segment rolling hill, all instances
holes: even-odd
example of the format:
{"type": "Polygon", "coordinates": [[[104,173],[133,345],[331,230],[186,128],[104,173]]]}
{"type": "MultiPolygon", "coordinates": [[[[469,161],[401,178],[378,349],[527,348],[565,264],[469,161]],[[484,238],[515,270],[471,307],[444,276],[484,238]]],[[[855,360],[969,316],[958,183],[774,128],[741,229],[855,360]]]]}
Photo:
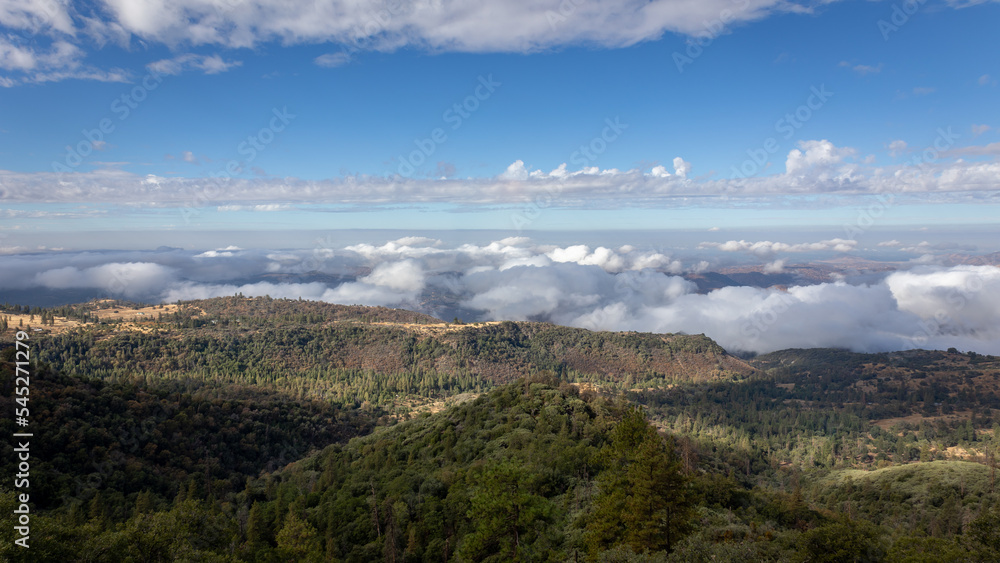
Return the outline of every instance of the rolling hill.
{"type": "MultiPolygon", "coordinates": [[[[8,308],[1,312],[13,330],[29,323],[33,353],[32,423],[39,438],[32,560],[103,561],[362,561],[491,560],[698,561],[743,559],[781,561],[840,560],[863,551],[870,561],[991,561],[999,552],[1000,499],[994,490],[998,428],[1000,359],[952,350],[860,355],[840,350],[785,350],[743,361],[704,336],[597,332],[532,322],[450,323],[408,311],[238,296],[157,306],[105,301],[48,309],[8,308]]],[[[13,409],[13,346],[3,348],[4,408],[13,409]]],[[[24,560],[4,535],[3,559],[24,560]]],[[[14,472],[12,445],[4,444],[5,471],[14,472]]],[[[0,489],[0,505],[14,504],[13,492],[0,489]]],[[[13,420],[2,419],[0,431],[14,432],[13,420]]]]}

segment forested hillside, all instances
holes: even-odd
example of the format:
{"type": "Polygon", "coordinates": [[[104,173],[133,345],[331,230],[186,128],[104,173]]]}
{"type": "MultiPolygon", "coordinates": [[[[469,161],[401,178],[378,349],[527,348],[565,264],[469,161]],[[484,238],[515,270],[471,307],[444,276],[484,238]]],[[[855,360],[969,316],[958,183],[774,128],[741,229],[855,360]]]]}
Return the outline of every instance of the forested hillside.
{"type": "Polygon", "coordinates": [[[187,380],[268,388],[292,397],[332,401],[351,407],[366,405],[386,408],[403,415],[412,407],[469,391],[477,393],[540,370],[550,370],[571,381],[585,381],[622,388],[664,385],[679,381],[700,381],[746,377],[754,370],[704,336],[595,332],[540,323],[507,322],[471,325],[446,324],[426,316],[399,310],[256,298],[231,297],[183,303],[163,313],[126,303],[101,303],[30,313],[40,319],[68,315],[90,321],[37,339],[39,357],[60,372],[113,381],[187,380]]]}
{"type": "MultiPolygon", "coordinates": [[[[996,489],[996,448],[1000,441],[1000,359],[950,350],[865,355],[835,350],[788,350],[742,361],[703,336],[593,332],[539,323],[450,324],[405,311],[238,297],[151,307],[119,302],[97,302],[58,309],[6,308],[7,325],[38,323],[38,328],[9,326],[0,349],[6,412],[13,411],[13,328],[30,329],[32,352],[33,504],[31,557],[15,549],[7,527],[0,556],[5,560],[127,561],[992,561],[1000,558],[1000,504],[996,489]]],[[[12,445],[4,443],[4,472],[15,473],[12,445]]],[[[1,486],[3,511],[13,511],[13,492],[1,486]]],[[[15,432],[10,416],[0,419],[0,431],[15,432]]]]}

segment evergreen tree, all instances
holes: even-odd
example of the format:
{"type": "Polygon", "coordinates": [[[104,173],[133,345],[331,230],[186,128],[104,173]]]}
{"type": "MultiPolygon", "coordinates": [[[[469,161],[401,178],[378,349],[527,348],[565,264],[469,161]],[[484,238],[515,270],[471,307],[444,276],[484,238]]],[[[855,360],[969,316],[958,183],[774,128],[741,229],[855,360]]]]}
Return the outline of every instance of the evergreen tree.
{"type": "Polygon", "coordinates": [[[530,490],[529,474],[522,463],[508,460],[491,464],[474,478],[468,516],[475,525],[475,530],[466,537],[457,554],[460,558],[478,561],[516,561],[525,554],[527,548],[545,528],[553,510],[550,501],[530,490]]]}
{"type": "Polygon", "coordinates": [[[675,454],[672,441],[665,441],[647,421],[639,409],[630,409],[612,432],[611,443],[605,446],[598,457],[605,468],[597,477],[600,492],[595,501],[594,512],[587,527],[586,540],[592,554],[621,544],[637,552],[670,550],[683,533],[688,530],[691,517],[691,501],[681,461],[675,454]]]}
{"type": "Polygon", "coordinates": [[[296,515],[294,511],[289,511],[285,519],[283,527],[278,533],[276,537],[278,552],[282,560],[293,561],[322,561],[319,552],[319,540],[316,529],[305,520],[296,515]]]}

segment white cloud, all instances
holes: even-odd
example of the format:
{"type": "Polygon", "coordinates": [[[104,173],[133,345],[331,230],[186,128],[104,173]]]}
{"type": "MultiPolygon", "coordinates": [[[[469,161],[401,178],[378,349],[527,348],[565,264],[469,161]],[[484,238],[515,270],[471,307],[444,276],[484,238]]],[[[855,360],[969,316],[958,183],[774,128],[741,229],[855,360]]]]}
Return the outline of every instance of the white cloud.
{"type": "Polygon", "coordinates": [[[221,5],[210,0],[149,0],[139,3],[128,0],[107,0],[109,11],[125,30],[145,40],[171,44],[212,44],[230,47],[251,47],[267,41],[279,41],[285,44],[332,42],[365,49],[388,50],[406,46],[464,52],[523,52],[581,43],[620,48],[660,37],[665,31],[692,35],[703,32],[706,21],[718,20],[720,12],[730,14],[731,25],[757,20],[775,12],[808,11],[807,5],[776,0],[748,0],[737,9],[729,0],[708,0],[692,2],[626,0],[613,3],[599,3],[574,10],[567,18],[560,15],[558,3],[521,0],[489,4],[432,0],[371,5],[340,0],[318,3],[307,0],[249,0],[221,5]]]}
{"type": "Polygon", "coordinates": [[[314,63],[322,67],[332,68],[342,66],[350,62],[351,58],[349,54],[345,52],[341,52],[337,53],[330,53],[318,56],[314,59],[314,63]]]}
{"type": "Polygon", "coordinates": [[[385,287],[404,292],[416,292],[424,287],[424,274],[418,263],[412,260],[404,260],[404,261],[380,264],[367,276],[362,278],[358,281],[376,286],[385,287]]]}
{"type": "Polygon", "coordinates": [[[828,140],[811,141],[802,141],[798,143],[799,148],[790,151],[786,160],[786,170],[789,175],[796,175],[816,167],[829,167],[842,162],[845,157],[855,155],[856,151],[850,148],[837,148],[828,140]]]}
{"type": "MultiPolygon", "coordinates": [[[[25,173],[0,170],[1,202],[107,202],[163,206],[204,205],[232,211],[236,205],[288,205],[297,203],[394,204],[402,202],[440,202],[452,204],[504,203],[527,206],[539,199],[554,207],[605,208],[609,205],[643,207],[669,206],[691,197],[758,198],[771,195],[827,194],[850,195],[881,194],[939,194],[937,203],[950,198],[961,201],[994,193],[1000,188],[1000,159],[964,161],[956,156],[1000,156],[1000,143],[933,151],[938,158],[926,161],[923,149],[913,149],[913,157],[890,166],[855,161],[856,149],[836,146],[828,140],[807,140],[788,153],[785,173],[742,178],[688,179],[691,165],[679,157],[674,161],[675,175],[658,166],[651,171],[586,168],[570,172],[564,164],[550,171],[528,170],[523,161],[515,161],[498,177],[425,179],[390,176],[353,175],[321,180],[304,180],[291,177],[227,178],[225,182],[204,178],[142,176],[116,169],[68,173],[25,173]]],[[[892,150],[903,150],[903,142],[892,142],[892,150]]]]}
{"type": "Polygon", "coordinates": [[[189,70],[199,70],[206,74],[217,74],[242,65],[241,61],[225,61],[218,55],[202,55],[191,53],[185,53],[170,59],[164,59],[147,64],[147,68],[157,73],[165,75],[177,75],[189,70]]]}
{"type": "Polygon", "coordinates": [[[678,177],[685,178],[691,169],[691,164],[687,162],[680,157],[674,157],[673,164],[675,169],[675,173],[678,177]]]}
{"type": "Polygon", "coordinates": [[[763,268],[763,273],[770,274],[777,274],[786,272],[784,267],[786,262],[784,259],[779,259],[767,264],[763,268]]]}
{"type": "Polygon", "coordinates": [[[499,175],[499,178],[503,180],[508,180],[521,181],[525,180],[529,177],[529,173],[526,168],[522,160],[517,160],[510,165],[509,165],[505,171],[499,175]]]}
{"type": "Polygon", "coordinates": [[[848,67],[855,72],[862,76],[880,73],[883,67],[882,63],[873,66],[871,65],[858,64],[853,66],[846,61],[842,61],[838,66],[844,67],[848,67]]]}
{"type": "Polygon", "coordinates": [[[978,136],[991,130],[992,129],[989,125],[981,124],[972,124],[971,129],[973,136],[978,136]]]}
{"type": "Polygon", "coordinates": [[[36,55],[31,49],[16,45],[0,37],[0,69],[13,70],[31,70],[38,64],[36,55]]]}
{"type": "MultiPolygon", "coordinates": [[[[5,77],[1,85],[5,87],[11,87],[21,83],[41,83],[72,79],[79,79],[109,82],[126,82],[129,74],[120,69],[102,70],[83,64],[82,60],[85,54],[81,48],[61,37],[50,42],[47,48],[39,46],[38,41],[24,41],[11,36],[0,36],[0,69],[12,71],[17,75],[5,77]]],[[[0,16],[5,12],[4,3],[0,2],[0,16]]]]}
{"type": "Polygon", "coordinates": [[[665,178],[671,176],[670,172],[662,165],[658,165],[651,169],[650,175],[657,178],[665,178]]]}
{"type": "Polygon", "coordinates": [[[168,282],[174,279],[173,270],[156,263],[109,263],[82,269],[72,266],[51,269],[39,272],[34,277],[34,282],[38,285],[54,289],[83,288],[101,289],[111,294],[122,294],[131,298],[145,295],[168,282]]]}
{"type": "Polygon", "coordinates": [[[270,212],[283,211],[292,209],[292,206],[285,204],[259,204],[255,205],[228,205],[218,206],[216,209],[221,212],[249,211],[260,212],[270,212]]]}
{"type": "MultiPolygon", "coordinates": [[[[679,261],[656,251],[627,245],[615,248],[580,245],[550,246],[519,237],[484,244],[446,245],[436,239],[405,237],[385,244],[336,248],[271,251],[246,250],[233,245],[206,251],[6,254],[0,276],[0,290],[33,288],[60,289],[90,288],[139,300],[164,302],[235,294],[314,299],[337,303],[400,306],[418,309],[442,293],[453,295],[457,305],[477,319],[530,319],[603,330],[705,333],[728,349],[764,352],[791,347],[841,347],[862,351],[955,347],[987,353],[1000,353],[1000,268],[989,266],[917,266],[857,285],[841,282],[789,287],[785,290],[732,286],[700,295],[695,285],[673,274],[681,271],[679,261]],[[292,275],[312,270],[349,277],[347,282],[239,282],[263,273],[292,275]]],[[[780,259],[768,263],[768,271],[780,272],[786,263],[780,259]]],[[[703,271],[710,265],[704,260],[688,270],[703,271]]],[[[840,243],[824,240],[820,245],[831,249],[840,243]]],[[[769,242],[772,252],[782,244],[769,242]]]]}
{"type": "Polygon", "coordinates": [[[358,279],[358,281],[344,283],[324,291],[318,300],[342,304],[357,304],[391,306],[396,305],[416,307],[418,303],[418,296],[425,286],[425,274],[421,265],[412,259],[396,262],[385,262],[377,265],[369,275],[358,279]]]}
{"type": "Polygon", "coordinates": [[[711,242],[701,242],[697,248],[708,249],[715,249],[726,252],[741,252],[751,254],[763,258],[768,258],[778,253],[825,252],[851,252],[858,246],[856,241],[836,238],[812,243],[800,243],[792,244],[780,242],[764,241],[751,242],[743,240],[738,241],[732,240],[723,243],[711,242]]]}
{"type": "Polygon", "coordinates": [[[895,140],[889,143],[888,147],[890,155],[895,157],[905,153],[907,147],[907,143],[902,140],[895,140]]]}
{"type": "MultiPolygon", "coordinates": [[[[624,48],[672,33],[694,37],[704,35],[707,27],[724,18],[727,29],[782,13],[810,13],[825,2],[798,0],[709,0],[628,0],[589,3],[530,0],[511,0],[503,2],[477,2],[453,0],[416,0],[412,2],[367,3],[350,0],[142,0],[104,0],[96,5],[73,3],[57,0],[7,0],[0,3],[0,19],[7,28],[26,34],[63,38],[82,44],[86,40],[99,48],[110,42],[128,48],[133,38],[141,45],[160,44],[176,50],[200,47],[256,48],[269,43],[284,45],[311,44],[339,45],[346,50],[316,57],[315,64],[334,67],[348,62],[351,53],[359,50],[386,51],[409,48],[435,52],[533,52],[578,45],[624,48]]],[[[152,64],[173,75],[190,67],[208,73],[223,72],[240,63],[213,56],[194,55],[200,58],[193,62],[169,59],[152,64]]],[[[69,71],[63,66],[53,72],[24,81],[57,80],[69,78],[108,79],[128,73],[69,71]]],[[[853,71],[864,74],[876,73],[882,66],[854,65],[853,71]]],[[[7,64],[24,65],[23,55],[11,55],[7,64]]],[[[992,83],[986,74],[978,82],[992,83]]]]}
{"type": "Polygon", "coordinates": [[[0,3],[0,20],[5,27],[27,31],[33,33],[52,31],[67,35],[74,35],[74,26],[66,3],[55,0],[37,0],[27,1],[9,0],[0,3]]]}

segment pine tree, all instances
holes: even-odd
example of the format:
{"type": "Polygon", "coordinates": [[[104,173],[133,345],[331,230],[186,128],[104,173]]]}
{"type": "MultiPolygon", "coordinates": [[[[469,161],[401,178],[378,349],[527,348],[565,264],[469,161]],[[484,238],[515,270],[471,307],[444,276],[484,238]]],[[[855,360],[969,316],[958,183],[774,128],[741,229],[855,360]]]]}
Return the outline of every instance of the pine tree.
{"type": "Polygon", "coordinates": [[[270,534],[269,527],[265,518],[263,508],[260,503],[255,501],[250,509],[247,526],[246,538],[248,546],[261,546],[269,543],[270,534]]]}
{"type": "Polygon", "coordinates": [[[524,465],[510,460],[505,460],[488,466],[474,480],[468,516],[476,527],[463,541],[457,555],[472,560],[480,560],[491,553],[498,561],[517,561],[525,552],[525,548],[537,538],[538,534],[546,529],[553,510],[550,501],[532,491],[524,465]]]}
{"type": "Polygon", "coordinates": [[[283,527],[277,534],[276,539],[280,555],[284,560],[293,561],[320,561],[319,542],[317,531],[313,526],[290,510],[285,519],[283,527]]]}
{"type": "Polygon", "coordinates": [[[687,479],[682,470],[682,462],[675,453],[672,441],[665,441],[647,421],[639,409],[631,409],[613,430],[610,443],[599,453],[599,459],[605,468],[597,477],[600,492],[594,502],[594,513],[587,527],[586,541],[593,554],[618,545],[625,545],[637,552],[669,550],[688,528],[691,518],[691,500],[687,491],[687,479]]]}

